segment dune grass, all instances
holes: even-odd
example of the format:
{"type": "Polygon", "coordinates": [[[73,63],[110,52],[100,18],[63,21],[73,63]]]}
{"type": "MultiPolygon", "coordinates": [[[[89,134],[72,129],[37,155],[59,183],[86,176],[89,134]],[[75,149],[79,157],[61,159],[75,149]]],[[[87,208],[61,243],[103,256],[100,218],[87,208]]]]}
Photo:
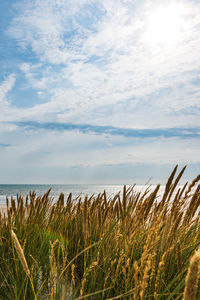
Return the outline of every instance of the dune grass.
{"type": "Polygon", "coordinates": [[[196,177],[190,184],[186,183],[183,187],[179,187],[179,181],[185,169],[184,167],[177,175],[177,165],[166,183],[164,194],[158,200],[159,185],[152,191],[149,187],[143,192],[134,192],[134,187],[124,187],[123,194],[119,193],[112,198],[108,198],[106,192],[95,196],[73,199],[71,193],[66,200],[61,192],[56,204],[50,196],[50,190],[42,197],[32,192],[24,199],[19,194],[16,200],[7,201],[7,214],[0,214],[0,299],[98,299],[178,299],[191,300],[200,298],[199,272],[200,260],[200,176],[196,177]]]}

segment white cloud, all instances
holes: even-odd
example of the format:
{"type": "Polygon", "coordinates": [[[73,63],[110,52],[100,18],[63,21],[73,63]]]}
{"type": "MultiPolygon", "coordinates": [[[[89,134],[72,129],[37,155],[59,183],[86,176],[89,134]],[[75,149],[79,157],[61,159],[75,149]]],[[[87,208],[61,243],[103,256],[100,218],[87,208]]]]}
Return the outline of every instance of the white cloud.
{"type": "Polygon", "coordinates": [[[7,93],[12,89],[15,83],[16,79],[15,75],[14,74],[10,74],[1,84],[0,82],[0,103],[1,113],[6,109],[9,107],[9,102],[7,97],[7,93]]]}
{"type": "Polygon", "coordinates": [[[33,53],[37,55],[39,62],[25,62],[20,66],[30,86],[39,94],[44,93],[48,94],[49,100],[30,109],[22,109],[15,114],[15,118],[33,118],[45,120],[59,120],[64,121],[100,123],[123,126],[136,127],[143,125],[143,127],[154,126],[182,126],[200,123],[195,116],[184,118],[183,110],[192,107],[200,108],[199,91],[191,82],[196,78],[200,64],[199,51],[200,47],[199,26],[200,4],[194,1],[179,1],[181,8],[182,25],[177,44],[156,45],[146,42],[145,37],[149,18],[157,5],[166,5],[166,1],[94,1],[90,0],[78,1],[44,1],[38,0],[22,2],[18,16],[14,18],[9,30],[9,34],[16,39],[25,49],[31,47],[33,53]],[[105,112],[110,105],[114,111],[113,115],[105,112]],[[178,121],[173,115],[174,111],[179,112],[178,121]],[[150,111],[141,111],[147,106],[150,111]],[[98,13],[95,17],[95,8],[98,13]]]}
{"type": "Polygon", "coordinates": [[[51,80],[48,77],[49,73],[47,68],[44,69],[41,63],[39,64],[23,63],[19,66],[20,68],[20,69],[25,75],[26,80],[28,81],[31,87],[32,88],[38,90],[43,89],[47,89],[51,80]]]}
{"type": "Polygon", "coordinates": [[[54,64],[67,63],[69,56],[71,56],[71,51],[67,51],[69,46],[69,49],[79,43],[82,34],[86,34],[88,32],[76,22],[75,15],[80,14],[80,10],[85,4],[89,4],[93,1],[85,0],[81,0],[74,2],[70,1],[53,1],[49,0],[45,1],[24,1],[19,6],[21,10],[21,14],[14,18],[12,25],[8,32],[11,36],[15,37],[24,49],[31,45],[32,51],[36,53],[41,61],[46,61],[54,64]],[[66,45],[64,41],[64,35],[71,35],[71,31],[75,30],[77,35],[69,37],[71,45],[70,45],[66,45]]]}

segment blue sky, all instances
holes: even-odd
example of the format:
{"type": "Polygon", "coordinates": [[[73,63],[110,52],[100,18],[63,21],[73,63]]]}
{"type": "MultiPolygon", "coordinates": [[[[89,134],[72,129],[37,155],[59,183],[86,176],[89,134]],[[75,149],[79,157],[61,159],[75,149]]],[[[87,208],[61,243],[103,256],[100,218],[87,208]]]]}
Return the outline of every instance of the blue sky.
{"type": "Polygon", "coordinates": [[[44,0],[6,0],[0,2],[0,163],[1,170],[0,183],[142,183],[152,177],[152,183],[159,181],[164,182],[172,169],[177,163],[181,166],[188,164],[185,178],[190,179],[200,173],[200,10],[200,2],[193,0],[154,1],[148,0],[44,0]]]}

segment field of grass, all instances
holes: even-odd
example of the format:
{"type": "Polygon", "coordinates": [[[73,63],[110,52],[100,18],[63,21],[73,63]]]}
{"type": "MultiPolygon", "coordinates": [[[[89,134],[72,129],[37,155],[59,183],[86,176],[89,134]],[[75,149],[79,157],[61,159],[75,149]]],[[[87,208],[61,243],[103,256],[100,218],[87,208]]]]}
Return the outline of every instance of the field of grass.
{"type": "Polygon", "coordinates": [[[118,194],[111,198],[107,197],[106,192],[90,198],[86,195],[83,199],[73,199],[71,193],[65,201],[62,192],[55,204],[49,195],[49,191],[41,198],[33,192],[24,199],[19,195],[16,200],[7,201],[7,214],[0,214],[0,299],[16,299],[20,300],[45,299],[142,299],[182,299],[187,300],[200,299],[200,285],[198,281],[200,268],[200,182],[200,176],[180,188],[178,185],[185,168],[178,173],[176,165],[166,184],[164,193],[158,201],[159,184],[154,190],[147,189],[142,193],[135,192],[134,187],[124,188],[122,195],[118,194]]]}

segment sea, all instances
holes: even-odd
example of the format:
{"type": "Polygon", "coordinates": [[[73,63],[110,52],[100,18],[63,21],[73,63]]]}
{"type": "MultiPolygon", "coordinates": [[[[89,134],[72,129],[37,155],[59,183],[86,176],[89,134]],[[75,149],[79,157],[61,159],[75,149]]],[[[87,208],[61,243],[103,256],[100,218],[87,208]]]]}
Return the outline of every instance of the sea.
{"type": "MultiPolygon", "coordinates": [[[[123,191],[123,185],[115,185],[91,184],[0,184],[0,205],[5,205],[7,196],[9,200],[12,197],[16,198],[17,194],[24,197],[29,194],[30,190],[32,193],[33,191],[38,195],[36,196],[41,196],[45,194],[51,188],[50,195],[56,202],[61,192],[65,195],[65,200],[70,193],[72,193],[73,200],[80,196],[84,198],[85,195],[92,196],[92,194],[97,195],[105,190],[108,197],[111,197],[120,192],[122,195],[123,191]]],[[[136,185],[133,190],[137,192],[139,191],[143,192],[148,187],[143,185],[136,185]]],[[[164,190],[164,186],[161,186],[160,191],[160,195],[164,190]]],[[[150,189],[156,188],[153,184],[150,189]]]]}

